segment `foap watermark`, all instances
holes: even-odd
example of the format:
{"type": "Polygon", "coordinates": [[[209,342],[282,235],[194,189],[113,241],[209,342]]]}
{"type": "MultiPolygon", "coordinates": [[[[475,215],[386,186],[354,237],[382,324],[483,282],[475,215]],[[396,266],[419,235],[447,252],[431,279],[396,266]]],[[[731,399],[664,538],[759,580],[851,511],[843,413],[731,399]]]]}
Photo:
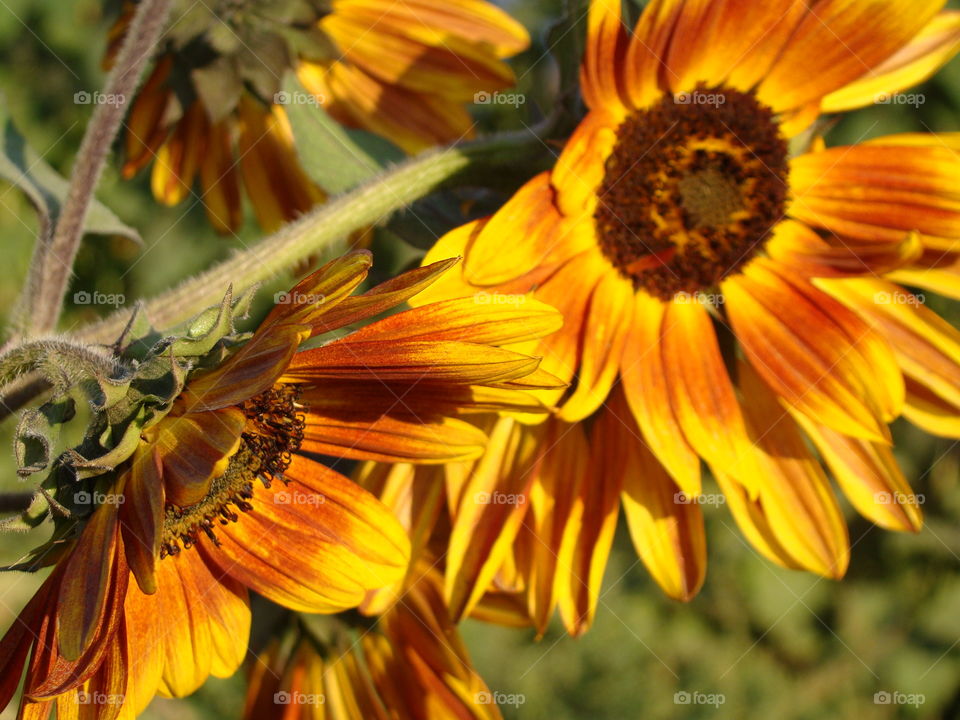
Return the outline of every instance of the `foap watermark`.
{"type": "Polygon", "coordinates": [[[723,294],[719,293],[714,294],[710,293],[705,293],[698,291],[691,293],[684,291],[680,291],[674,295],[673,302],[678,304],[687,305],[696,304],[714,306],[719,306],[725,304],[725,298],[723,294]]]}
{"type": "Polygon", "coordinates": [[[75,696],[76,704],[87,705],[111,706],[118,705],[122,705],[125,700],[125,694],[110,694],[97,691],[90,692],[80,690],[75,696]]]}
{"type": "Polygon", "coordinates": [[[283,106],[300,105],[305,105],[320,106],[325,104],[326,100],[325,95],[302,92],[294,92],[280,91],[274,94],[273,100],[274,104],[283,106]]]}
{"type": "Polygon", "coordinates": [[[325,504],[326,500],[324,494],[287,490],[282,490],[274,494],[273,499],[274,503],[280,505],[320,505],[325,504]]]}
{"type": "Polygon", "coordinates": [[[717,708],[726,703],[725,695],[718,693],[705,693],[697,691],[692,692],[684,691],[679,691],[674,694],[674,703],[677,705],[709,705],[717,708]]]}
{"type": "Polygon", "coordinates": [[[325,696],[321,694],[304,693],[297,691],[290,692],[286,691],[280,691],[275,693],[273,699],[275,704],[280,705],[321,705],[325,704],[325,696]]]}
{"type": "Polygon", "coordinates": [[[879,93],[874,96],[874,104],[893,105],[905,105],[912,106],[916,108],[926,103],[925,95],[918,93],[879,93]]]}
{"type": "Polygon", "coordinates": [[[874,694],[873,699],[874,704],[879,705],[909,705],[916,708],[925,703],[925,695],[918,693],[905,693],[898,691],[879,691],[874,694]]]}
{"type": "Polygon", "coordinates": [[[492,492],[480,492],[475,494],[474,499],[475,503],[481,505],[506,505],[517,506],[526,504],[526,496],[521,493],[506,493],[496,491],[492,492]]]}
{"type": "Polygon", "coordinates": [[[125,304],[125,295],[121,293],[104,293],[97,291],[90,292],[86,291],[76,291],[73,296],[73,301],[75,305],[97,305],[119,307],[125,304]]]}
{"type": "Polygon", "coordinates": [[[517,108],[526,103],[526,95],[519,93],[511,93],[479,91],[474,95],[474,103],[481,105],[509,105],[517,108]]]}
{"type": "Polygon", "coordinates": [[[122,94],[103,93],[98,91],[92,93],[85,91],[77,91],[73,97],[74,103],[78,105],[108,105],[121,106],[126,104],[126,97],[122,94]]]}
{"type": "Polygon", "coordinates": [[[279,292],[274,295],[274,303],[278,305],[319,305],[325,303],[327,297],[322,294],[311,294],[296,292],[279,292]]]}
{"type": "Polygon", "coordinates": [[[894,305],[917,306],[923,305],[927,302],[925,295],[921,293],[916,294],[905,291],[882,291],[874,294],[874,303],[880,305],[894,305]]]}
{"type": "Polygon", "coordinates": [[[697,90],[674,94],[674,100],[675,104],[684,105],[701,105],[717,107],[724,105],[726,102],[726,96],[722,93],[710,93],[697,90]]]}
{"type": "Polygon", "coordinates": [[[475,700],[478,705],[493,705],[518,707],[526,703],[525,695],[521,693],[505,693],[498,691],[483,691],[475,694],[475,700]]]}
{"type": "Polygon", "coordinates": [[[482,305],[495,305],[516,306],[523,305],[527,300],[527,296],[523,294],[511,294],[495,292],[479,291],[473,295],[475,304],[482,305]]]}
{"type": "Polygon", "coordinates": [[[125,502],[125,498],[124,494],[79,491],[74,494],[74,502],[79,505],[91,505],[95,506],[106,505],[121,505],[125,502]]]}
{"type": "Polygon", "coordinates": [[[674,500],[675,504],[690,505],[711,505],[716,506],[723,505],[727,502],[723,493],[691,495],[680,491],[674,494],[674,500]]]}
{"type": "Polygon", "coordinates": [[[902,505],[913,506],[925,504],[925,496],[922,494],[904,493],[899,491],[888,492],[890,491],[881,492],[875,493],[874,498],[875,503],[882,505],[902,505]]]}

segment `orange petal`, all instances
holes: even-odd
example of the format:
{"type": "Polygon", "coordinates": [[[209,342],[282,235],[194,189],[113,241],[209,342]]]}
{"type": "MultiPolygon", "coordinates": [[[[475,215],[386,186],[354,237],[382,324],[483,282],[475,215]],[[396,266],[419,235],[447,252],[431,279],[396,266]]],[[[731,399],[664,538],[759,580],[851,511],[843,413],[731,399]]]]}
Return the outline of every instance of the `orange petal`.
{"type": "Polygon", "coordinates": [[[555,421],[548,421],[542,440],[542,458],[533,473],[533,481],[529,489],[529,509],[524,520],[530,541],[525,571],[528,613],[540,635],[545,633],[563,586],[570,586],[570,566],[576,546],[580,522],[571,525],[571,519],[579,500],[583,483],[587,482],[590,453],[585,434],[581,425],[569,425],[555,421]]]}
{"type": "Polygon", "coordinates": [[[907,382],[907,401],[904,407],[904,416],[912,423],[931,434],[944,437],[960,439],[960,405],[954,405],[945,401],[920,383],[908,377],[907,382]]]}
{"type": "Polygon", "coordinates": [[[401,304],[430,286],[457,264],[459,260],[456,257],[424,265],[420,268],[405,272],[359,295],[346,298],[328,312],[324,313],[313,325],[313,335],[320,335],[330,331],[346,327],[363,320],[380,314],[401,304]]]}
{"type": "MultiPolygon", "coordinates": [[[[566,536],[573,546],[569,549],[561,545],[561,562],[558,566],[558,604],[561,618],[567,631],[573,636],[579,636],[588,630],[594,620],[604,574],[611,549],[619,511],[622,477],[618,474],[614,465],[608,464],[611,458],[601,456],[594,461],[600,463],[600,471],[592,481],[588,478],[580,483],[580,492],[568,521],[566,536]]],[[[590,443],[594,448],[601,445],[602,422],[594,425],[590,443]]]]}
{"type": "Polygon", "coordinates": [[[473,241],[464,261],[464,277],[470,283],[480,285],[493,285],[515,279],[541,265],[554,264],[568,257],[576,251],[566,240],[577,236],[557,231],[562,218],[556,206],[555,192],[550,181],[550,172],[544,171],[527,182],[487,221],[473,241]]]}
{"type": "Polygon", "coordinates": [[[445,592],[452,617],[458,620],[469,613],[489,586],[510,550],[528,507],[527,495],[534,476],[529,471],[538,442],[538,430],[525,427],[508,418],[501,418],[489,434],[488,450],[472,468],[455,504],[447,553],[445,592]]]}
{"type": "Polygon", "coordinates": [[[849,541],[846,526],[839,506],[820,464],[810,453],[798,427],[774,394],[747,363],[741,360],[738,365],[739,382],[744,398],[744,409],[756,447],[758,462],[765,472],[759,490],[760,505],[773,533],[784,550],[802,567],[827,577],[838,578],[844,576],[849,560],[849,541]]]}
{"type": "Polygon", "coordinates": [[[824,98],[823,111],[829,113],[842,112],[888,100],[893,95],[916,85],[929,78],[955,55],[960,47],[960,12],[947,10],[938,14],[905,45],[892,55],[858,79],[824,98]]]}
{"type": "Polygon", "coordinates": [[[242,204],[238,173],[232,151],[229,127],[223,122],[210,126],[207,143],[200,161],[200,180],[203,193],[201,199],[208,219],[216,230],[223,234],[234,232],[239,228],[242,222],[242,204]]]}
{"type": "Polygon", "coordinates": [[[214,547],[204,539],[201,547],[206,556],[224,572],[273,601],[286,607],[306,612],[336,612],[359,605],[367,591],[390,585],[403,577],[409,555],[409,542],[405,532],[387,508],[360,487],[333,471],[313,461],[295,455],[286,473],[289,483],[274,482],[269,489],[257,488],[253,501],[254,509],[242,515],[239,521],[219,529],[220,547],[214,547]]]}
{"type": "Polygon", "coordinates": [[[163,529],[164,507],[164,489],[162,475],[162,460],[158,449],[152,445],[138,447],[133,457],[130,469],[124,484],[124,502],[120,509],[121,531],[127,560],[141,590],[148,594],[156,591],[155,565],[159,560],[160,547],[163,529]]]}
{"type": "Polygon", "coordinates": [[[298,353],[283,376],[286,381],[314,381],[322,379],[338,379],[417,382],[421,380],[459,384],[481,384],[508,380],[526,375],[533,371],[539,363],[537,359],[499,348],[469,343],[448,341],[350,342],[337,341],[323,347],[298,353]]]}
{"type": "Polygon", "coordinates": [[[598,202],[598,193],[606,172],[605,164],[617,142],[616,130],[617,121],[605,112],[596,110],[589,113],[577,127],[565,145],[550,175],[550,181],[556,192],[555,203],[564,216],[573,217],[593,214],[598,202]]]}
{"type": "MultiPolygon", "coordinates": [[[[452,30],[473,14],[478,20],[483,17],[478,13],[465,13],[451,22],[449,9],[446,17],[436,12],[425,12],[415,6],[346,0],[338,3],[336,9],[321,20],[320,27],[338,46],[344,59],[386,84],[399,86],[413,91],[440,95],[463,102],[472,101],[475,92],[482,90],[493,91],[513,84],[514,76],[509,66],[502,62],[487,44],[469,39],[452,30]]],[[[502,29],[494,35],[516,47],[522,42],[525,30],[494,6],[475,4],[471,10],[481,10],[502,29]]]]}
{"type": "MultiPolygon", "coordinates": [[[[611,67],[621,68],[623,88],[628,99],[626,107],[644,108],[659,100],[665,92],[659,79],[663,76],[669,45],[673,39],[675,27],[684,10],[683,3],[672,0],[653,0],[644,9],[630,38],[624,60],[611,67]]],[[[604,109],[616,112],[619,108],[617,103],[608,102],[604,109]]]]}
{"type": "Polygon", "coordinates": [[[488,345],[503,345],[526,342],[552,334],[561,328],[564,319],[557,311],[544,303],[525,295],[497,295],[480,291],[476,296],[436,302],[394,315],[373,323],[342,339],[341,342],[452,341],[467,342],[488,345]]]}
{"type": "Polygon", "coordinates": [[[661,328],[661,337],[665,380],[674,414],[690,446],[709,463],[723,468],[752,489],[759,480],[758,471],[753,460],[752,445],[748,438],[732,383],[721,355],[717,337],[706,309],[698,303],[687,304],[670,302],[666,307],[661,328]]]}
{"type": "Polygon", "coordinates": [[[810,8],[791,36],[783,51],[757,89],[759,99],[777,111],[792,109],[821,98],[857,79],[898,51],[923,29],[943,6],[943,0],[894,0],[878,5],[872,0],[823,0],[810,8]]]}
{"type": "Polygon", "coordinates": [[[664,303],[644,293],[638,293],[635,300],[634,319],[630,335],[625,345],[621,367],[624,390],[629,406],[649,448],[682,490],[692,497],[699,496],[701,488],[700,459],[686,439],[672,407],[667,382],[661,332],[666,307],[664,303]]]}
{"type": "Polygon", "coordinates": [[[917,233],[907,233],[894,237],[873,240],[841,239],[831,234],[820,235],[802,223],[786,219],[776,226],[773,236],[766,245],[766,250],[770,257],[802,276],[809,277],[840,277],[866,274],[882,274],[909,264],[918,258],[922,252],[922,244],[917,233]]]}
{"type": "Polygon", "coordinates": [[[372,261],[369,252],[357,251],[333,260],[306,278],[288,292],[280,295],[279,301],[260,325],[252,338],[218,368],[191,381],[183,394],[185,405],[191,411],[222,408],[237,405],[271,387],[286,368],[300,344],[312,334],[312,324],[343,301],[365,278],[372,261]]]}
{"type": "Polygon", "coordinates": [[[209,131],[209,122],[205,111],[201,103],[197,101],[192,104],[179,121],[171,134],[158,150],[152,171],[151,182],[152,193],[157,200],[165,205],[172,206],[179,203],[190,194],[200,160],[205,153],[209,131]]]}
{"type": "Polygon", "coordinates": [[[87,522],[66,564],[63,581],[59,593],[57,634],[59,652],[68,660],[76,660],[83,654],[98,631],[105,618],[111,578],[115,575],[114,570],[118,552],[118,504],[104,503],[97,508],[87,522]]]}
{"type": "Polygon", "coordinates": [[[583,340],[583,355],[577,374],[577,384],[573,393],[562,405],[560,417],[568,422],[581,420],[589,416],[604,402],[612,387],[620,368],[623,349],[633,320],[634,292],[632,284],[616,273],[606,273],[594,289],[589,306],[589,316],[585,324],[583,340]]]}
{"type": "Polygon", "coordinates": [[[620,73],[626,54],[629,41],[622,19],[621,4],[619,0],[592,0],[589,6],[586,47],[581,68],[581,91],[587,105],[592,109],[604,108],[614,114],[623,114],[627,96],[620,73]]]}
{"type": "Polygon", "coordinates": [[[794,199],[788,211],[791,216],[812,226],[825,229],[845,238],[868,242],[895,243],[912,231],[920,232],[924,245],[937,238],[952,245],[960,234],[960,197],[954,180],[960,172],[960,159],[955,151],[943,145],[931,146],[885,145],[881,138],[869,144],[832,148],[799,156],[791,160],[790,183],[794,199]]]}
{"type": "Polygon", "coordinates": [[[598,421],[604,428],[597,431],[597,437],[604,443],[597,451],[608,458],[609,470],[623,479],[621,497],[631,538],[639,556],[656,582],[669,597],[685,602],[691,600],[698,592],[704,582],[706,571],[706,541],[702,513],[698,504],[686,501],[686,497],[639,437],[639,431],[622,394],[613,397],[598,421]]]}
{"type": "Polygon", "coordinates": [[[209,490],[210,481],[224,473],[231,457],[239,447],[242,432],[246,424],[246,417],[239,408],[232,407],[214,411],[189,413],[181,416],[165,418],[158,427],[155,444],[162,467],[161,472],[166,502],[179,506],[190,506],[202,500],[209,490]]]}
{"type": "Polygon", "coordinates": [[[851,279],[853,280],[823,282],[823,289],[855,311],[884,336],[890,345],[900,367],[905,374],[951,404],[960,406],[960,332],[923,304],[922,298],[893,283],[877,279],[851,279]]]}
{"type": "Polygon", "coordinates": [[[486,441],[484,433],[469,423],[453,418],[423,418],[405,414],[402,399],[398,399],[398,411],[392,414],[372,417],[360,409],[328,416],[312,412],[307,415],[307,422],[301,447],[303,451],[341,458],[395,462],[441,463],[471,460],[482,454],[486,441]]]}
{"type": "Polygon", "coordinates": [[[724,84],[742,91],[749,91],[768,70],[806,9],[806,3],[801,0],[788,0],[778,3],[744,3],[739,0],[702,1],[686,4],[679,15],[668,54],[665,74],[673,93],[690,91],[700,82],[712,87],[724,84]]]}
{"type": "Polygon", "coordinates": [[[762,259],[756,259],[742,274],[730,277],[723,285],[729,315],[735,333],[752,365],[763,378],[792,407],[819,423],[856,437],[883,442],[890,440],[885,422],[897,414],[902,403],[902,381],[889,348],[880,336],[848,309],[825,294],[796,277],[787,278],[785,271],[762,259]]]}
{"type": "Polygon", "coordinates": [[[913,492],[899,467],[891,449],[887,446],[846,436],[823,426],[817,426],[799,414],[795,417],[815,445],[847,497],[860,514],[883,528],[890,530],[919,532],[922,526],[922,514],[913,492]]]}

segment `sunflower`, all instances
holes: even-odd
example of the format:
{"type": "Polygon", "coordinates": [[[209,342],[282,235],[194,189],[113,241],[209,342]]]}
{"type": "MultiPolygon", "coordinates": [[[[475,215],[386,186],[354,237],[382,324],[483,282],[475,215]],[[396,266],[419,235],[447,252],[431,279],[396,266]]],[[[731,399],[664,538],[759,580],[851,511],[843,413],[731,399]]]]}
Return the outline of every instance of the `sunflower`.
{"type": "Polygon", "coordinates": [[[422,563],[412,570],[411,580],[401,599],[373,623],[357,618],[335,616],[338,626],[319,628],[304,617],[280,639],[273,639],[251,665],[244,718],[256,720],[284,713],[283,717],[308,718],[323,716],[317,711],[324,708],[329,715],[347,720],[381,717],[494,720],[501,717],[493,695],[476,671],[443,603],[442,579],[431,566],[422,563]]]}
{"type": "Polygon", "coordinates": [[[551,169],[531,179],[496,214],[456,229],[436,243],[425,262],[462,254],[463,267],[416,301],[481,293],[506,298],[527,293],[558,308],[565,315],[563,331],[534,344],[547,369],[571,385],[542,395],[559,408],[556,417],[539,426],[507,418],[496,428],[487,458],[455,472],[452,481],[510,495],[523,494],[531,502],[513,509],[475,503],[467,490],[455,504],[446,590],[455,618],[468,613],[498,572],[525,587],[541,630],[558,600],[569,631],[581,632],[590,624],[620,504],[641,558],[668,596],[688,601],[703,583],[706,556],[701,504],[725,501],[754,547],[777,563],[838,579],[849,564],[849,538],[825,466],[858,511],[885,529],[918,531],[922,520],[916,499],[893,457],[889,423],[901,415],[932,433],[958,438],[960,412],[960,334],[903,286],[960,295],[960,163],[958,135],[885,136],[859,145],[826,148],[817,131],[817,116],[884,101],[931,74],[960,48],[960,12],[941,11],[944,2],[788,1],[773,3],[651,1],[630,33],[625,32],[619,0],[592,0],[580,83],[589,110],[551,169]],[[702,494],[702,462],[714,472],[724,494],[702,494]]]}
{"type": "MultiPolygon", "coordinates": [[[[213,226],[221,233],[235,231],[242,222],[241,187],[245,188],[262,229],[271,232],[325,198],[323,191],[308,179],[297,158],[281,85],[286,72],[294,71],[310,95],[296,100],[320,104],[340,123],[380,135],[410,153],[473,135],[473,124],[464,106],[478,94],[512,86],[515,76],[503,59],[524,50],[530,42],[526,30],[503,11],[483,0],[413,0],[401,3],[378,0],[255,0],[194,5],[186,10],[170,30],[152,72],[132,106],[125,131],[123,176],[129,178],[152,162],[151,188],[156,200],[172,207],[190,196],[195,178],[200,177],[200,199],[213,226]]],[[[128,2],[111,32],[106,61],[109,65],[119,48],[136,5],[128,2]]]]}
{"type": "MultiPolygon", "coordinates": [[[[251,337],[214,368],[198,364],[159,420],[144,425],[133,453],[108,476],[96,479],[97,505],[83,526],[73,522],[52,544],[47,562],[56,566],[0,643],[0,708],[8,703],[26,666],[24,716],[45,718],[55,704],[60,717],[74,717],[81,703],[99,719],[140,712],[156,693],[178,697],[192,692],[211,674],[228,677],[244,658],[250,622],[249,589],[287,608],[312,613],[332,613],[360,605],[368,592],[403,579],[410,550],[406,533],[389,509],[368,492],[311,456],[387,462],[440,463],[480,456],[486,439],[480,430],[456,416],[472,407],[531,410],[526,388],[551,386],[558,381],[537,370],[538,359],[496,346],[526,341],[559,328],[559,314],[534,301],[519,310],[454,300],[398,313],[317,348],[297,351],[309,338],[352,324],[395,307],[434,281],[452,262],[413,271],[351,298],[371,266],[370,254],[358,251],[329,263],[284,295],[251,337]]],[[[217,345],[211,352],[217,357],[230,346],[217,345]]],[[[149,387],[153,397],[161,384],[154,378],[149,387]]]]}

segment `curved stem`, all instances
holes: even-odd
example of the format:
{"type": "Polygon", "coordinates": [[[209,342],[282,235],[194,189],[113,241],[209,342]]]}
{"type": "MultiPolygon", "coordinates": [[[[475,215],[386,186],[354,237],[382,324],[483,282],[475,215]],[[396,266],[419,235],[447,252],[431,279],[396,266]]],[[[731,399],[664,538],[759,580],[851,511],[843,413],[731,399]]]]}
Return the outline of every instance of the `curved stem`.
{"type": "Polygon", "coordinates": [[[38,239],[18,311],[22,336],[33,337],[52,331],[58,322],[74,262],[83,233],[84,221],[109,152],[126,110],[126,101],[133,98],[142,73],[161,35],[170,7],[170,0],[142,0],[137,7],[114,67],[107,80],[103,95],[121,100],[97,104],[87,128],[71,174],[69,188],[51,237],[42,234],[38,239]]]}

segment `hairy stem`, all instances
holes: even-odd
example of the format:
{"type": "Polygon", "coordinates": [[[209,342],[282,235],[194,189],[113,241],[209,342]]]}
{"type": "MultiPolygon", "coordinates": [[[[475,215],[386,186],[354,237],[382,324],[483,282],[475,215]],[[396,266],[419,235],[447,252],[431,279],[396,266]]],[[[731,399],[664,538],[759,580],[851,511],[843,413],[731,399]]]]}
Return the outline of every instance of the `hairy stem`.
{"type": "Polygon", "coordinates": [[[51,332],[58,322],[74,262],[82,237],[85,218],[112,144],[124,116],[127,102],[133,98],[142,73],[159,39],[169,12],[170,0],[142,0],[138,5],[118,55],[116,65],[107,78],[104,95],[121,101],[97,104],[86,130],[70,179],[69,189],[51,236],[45,233],[38,240],[19,307],[21,336],[32,337],[51,332]]]}

